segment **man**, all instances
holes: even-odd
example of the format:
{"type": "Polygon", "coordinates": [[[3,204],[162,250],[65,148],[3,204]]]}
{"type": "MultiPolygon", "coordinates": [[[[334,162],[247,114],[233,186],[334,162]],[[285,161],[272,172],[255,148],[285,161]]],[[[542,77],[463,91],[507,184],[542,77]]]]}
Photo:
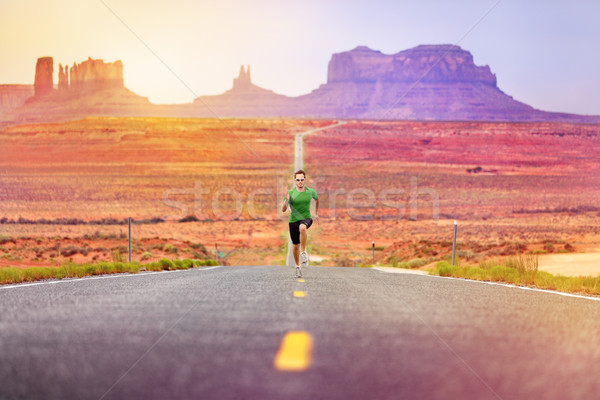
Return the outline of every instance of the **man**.
{"type": "Polygon", "coordinates": [[[310,210],[311,199],[316,199],[315,216],[315,220],[319,223],[318,211],[319,205],[318,193],[314,190],[305,186],[306,176],[304,170],[297,170],[294,175],[295,187],[290,190],[286,193],[286,197],[282,205],[282,211],[285,212],[289,206],[291,212],[289,222],[289,229],[290,235],[293,245],[293,252],[296,268],[296,277],[302,277],[302,267],[308,267],[308,257],[306,253],[307,233],[307,229],[312,225],[313,221],[310,210]]]}

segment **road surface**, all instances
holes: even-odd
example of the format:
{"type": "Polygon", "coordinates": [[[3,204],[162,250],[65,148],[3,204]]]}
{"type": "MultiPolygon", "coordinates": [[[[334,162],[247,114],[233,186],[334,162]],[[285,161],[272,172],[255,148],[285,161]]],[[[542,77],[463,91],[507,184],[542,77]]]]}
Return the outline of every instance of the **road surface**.
{"type": "Polygon", "coordinates": [[[292,268],[278,266],[204,268],[166,273],[146,273],[0,288],[0,399],[508,399],[594,399],[600,391],[600,302],[460,280],[454,280],[410,274],[391,274],[372,269],[325,267],[313,267],[303,283],[294,278],[292,268]],[[304,346],[304,367],[296,371],[280,370],[275,361],[289,332],[301,333],[313,346],[304,346]]]}

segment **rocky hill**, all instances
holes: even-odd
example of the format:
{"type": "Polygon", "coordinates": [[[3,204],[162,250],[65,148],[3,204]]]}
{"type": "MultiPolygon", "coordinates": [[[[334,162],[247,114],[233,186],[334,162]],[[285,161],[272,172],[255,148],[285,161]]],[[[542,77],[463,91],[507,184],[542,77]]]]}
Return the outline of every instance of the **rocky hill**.
{"type": "Polygon", "coordinates": [[[600,118],[539,111],[508,96],[497,87],[496,77],[487,66],[476,66],[470,53],[457,46],[449,45],[424,45],[389,55],[361,46],[347,52],[334,54],[329,64],[327,83],[305,96],[300,97],[296,110],[302,110],[302,114],[326,117],[373,119],[454,120],[548,121],[599,122],[600,118]]]}
{"type": "Polygon", "coordinates": [[[6,84],[8,85],[0,85],[0,116],[11,111],[24,104],[26,100],[34,95],[34,87],[30,85],[6,84]]]}
{"type": "Polygon", "coordinates": [[[106,63],[102,60],[89,59],[80,63],[74,63],[70,69],[59,64],[58,79],[58,88],[54,84],[54,63],[52,57],[42,57],[37,60],[34,82],[34,93],[25,98],[20,98],[21,102],[8,112],[0,115],[0,125],[10,125],[24,123],[66,120],[91,116],[132,116],[152,114],[153,107],[147,98],[139,96],[124,87],[123,66],[120,60],[110,63],[106,63]]]}
{"type": "Polygon", "coordinates": [[[423,45],[389,55],[361,46],[350,51],[334,54],[329,62],[327,82],[309,94],[297,97],[288,97],[279,95],[251,84],[249,73],[246,77],[241,73],[232,89],[221,95],[200,97],[196,101],[196,115],[209,116],[206,110],[210,108],[214,115],[229,116],[331,118],[364,119],[455,120],[509,121],[554,121],[599,123],[600,116],[585,116],[562,113],[543,112],[514,99],[498,89],[496,77],[487,66],[476,66],[470,53],[455,45],[423,45]],[[246,78],[248,86],[240,86],[236,82],[246,78]]]}
{"type": "MultiPolygon", "coordinates": [[[[422,45],[390,55],[361,46],[349,51],[334,54],[329,62],[327,82],[308,94],[296,97],[284,96],[254,85],[251,80],[250,67],[242,67],[230,90],[215,96],[199,96],[192,104],[166,105],[154,105],[124,87],[122,62],[105,63],[101,60],[90,59],[70,67],[58,65],[58,89],[53,86],[53,61],[51,57],[40,57],[36,66],[35,93],[24,105],[3,114],[0,107],[0,126],[28,122],[51,121],[102,115],[123,116],[212,117],[277,117],[416,120],[534,121],[545,121],[587,123],[600,123],[600,116],[589,116],[541,111],[514,99],[498,88],[496,77],[488,66],[476,66],[471,53],[455,45],[422,45]]],[[[23,97],[4,100],[0,89],[0,99],[14,107],[23,97]]]]}

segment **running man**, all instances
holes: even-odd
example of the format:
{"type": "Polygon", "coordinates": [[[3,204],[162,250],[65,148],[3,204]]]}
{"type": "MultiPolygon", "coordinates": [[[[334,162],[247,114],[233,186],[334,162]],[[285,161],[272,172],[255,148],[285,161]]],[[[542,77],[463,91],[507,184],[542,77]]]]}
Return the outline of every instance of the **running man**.
{"type": "Polygon", "coordinates": [[[291,214],[290,213],[289,226],[290,235],[293,245],[293,252],[296,268],[296,277],[302,277],[302,267],[308,266],[308,257],[306,253],[307,235],[307,229],[312,225],[313,221],[310,210],[311,199],[316,199],[315,215],[314,217],[318,224],[319,218],[318,214],[319,202],[318,195],[315,190],[305,186],[306,176],[304,170],[299,170],[294,173],[295,187],[290,190],[286,193],[286,197],[282,205],[282,211],[285,212],[289,206],[291,214]]]}

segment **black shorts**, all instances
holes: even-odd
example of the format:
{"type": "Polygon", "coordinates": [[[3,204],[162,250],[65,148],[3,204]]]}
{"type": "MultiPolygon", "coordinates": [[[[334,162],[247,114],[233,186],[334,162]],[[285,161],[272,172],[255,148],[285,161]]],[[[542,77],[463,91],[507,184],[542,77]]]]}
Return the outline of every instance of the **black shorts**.
{"type": "Polygon", "coordinates": [[[311,218],[307,218],[302,220],[291,223],[289,223],[289,226],[290,236],[293,244],[299,244],[300,242],[300,224],[302,224],[306,225],[307,229],[312,225],[313,221],[311,218]]]}

